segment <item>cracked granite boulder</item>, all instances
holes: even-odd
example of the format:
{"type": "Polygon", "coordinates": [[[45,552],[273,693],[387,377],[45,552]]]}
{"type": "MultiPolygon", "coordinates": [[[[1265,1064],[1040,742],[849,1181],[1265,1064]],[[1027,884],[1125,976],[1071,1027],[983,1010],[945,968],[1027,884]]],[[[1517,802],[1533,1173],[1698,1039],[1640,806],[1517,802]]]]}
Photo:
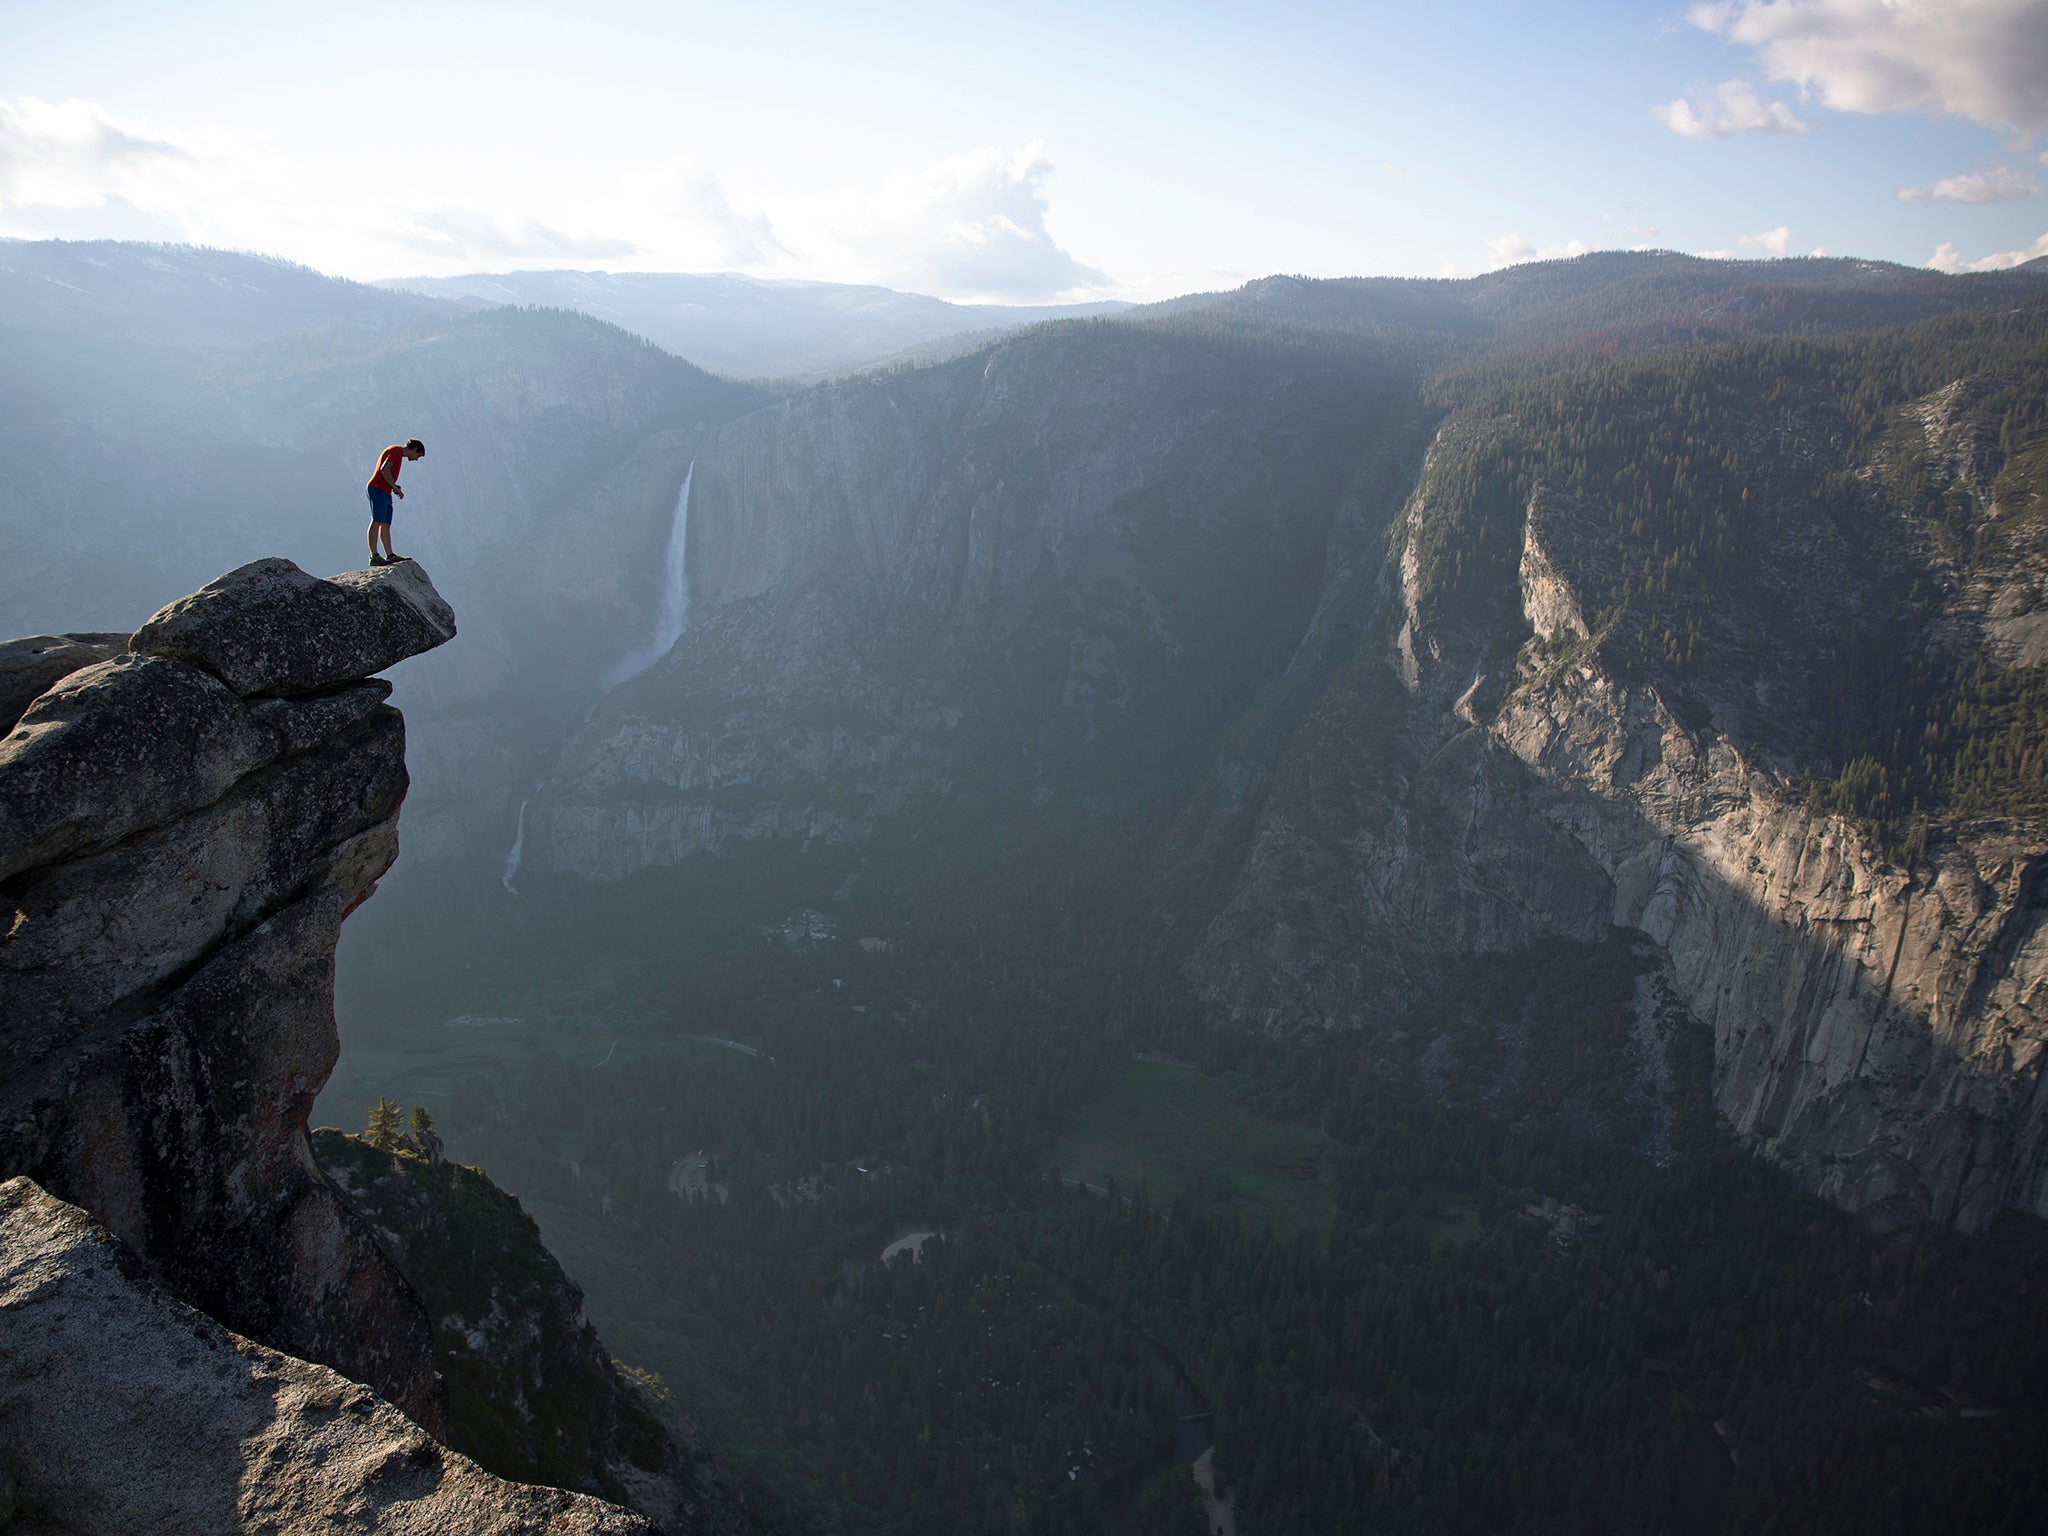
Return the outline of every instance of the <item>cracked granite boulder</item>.
{"type": "Polygon", "coordinates": [[[358,679],[445,643],[456,635],[454,615],[417,563],[344,573],[322,581],[310,576],[288,560],[269,558],[245,564],[159,611],[128,639],[132,652],[186,662],[214,674],[241,696],[299,696],[358,679]]]}

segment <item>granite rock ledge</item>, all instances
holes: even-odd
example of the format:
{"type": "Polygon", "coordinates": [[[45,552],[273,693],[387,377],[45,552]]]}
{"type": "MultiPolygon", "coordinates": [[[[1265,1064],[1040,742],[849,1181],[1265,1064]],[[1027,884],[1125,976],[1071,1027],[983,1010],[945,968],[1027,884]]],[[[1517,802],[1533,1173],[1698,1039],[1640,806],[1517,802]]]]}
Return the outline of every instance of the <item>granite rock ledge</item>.
{"type": "Polygon", "coordinates": [[[313,1160],[306,1119],[337,1058],[333,956],[341,923],[392,864],[407,781],[404,724],[376,673],[454,636],[454,616],[415,563],[317,580],[284,560],[244,565],[159,613],[132,636],[41,636],[0,645],[0,701],[18,720],[0,742],[0,1228],[0,1492],[18,1531],[256,1530],[657,1533],[657,1524],[597,1499],[502,1480],[445,1448],[447,1401],[426,1306],[370,1222],[313,1160]]]}
{"type": "MultiPolygon", "coordinates": [[[[187,619],[185,659],[75,645],[53,659],[85,662],[32,699],[0,749],[0,1178],[21,1174],[89,1212],[135,1251],[169,1292],[237,1332],[366,1383],[436,1434],[443,1416],[425,1312],[395,1265],[312,1162],[306,1117],[339,1052],[332,1007],[334,945],[342,922],[397,856],[397,813],[406,791],[403,718],[383,703],[390,684],[367,678],[422,648],[418,626],[350,624],[352,677],[323,677],[320,690],[250,703],[239,690],[260,679],[250,667],[213,672],[203,627],[187,619]]],[[[424,571],[396,566],[349,586],[318,582],[284,561],[260,561],[224,576],[166,614],[224,613],[240,655],[295,655],[324,644],[295,637],[351,603],[371,614],[440,604],[424,571]],[[260,625],[237,594],[265,594],[260,625]]]]}

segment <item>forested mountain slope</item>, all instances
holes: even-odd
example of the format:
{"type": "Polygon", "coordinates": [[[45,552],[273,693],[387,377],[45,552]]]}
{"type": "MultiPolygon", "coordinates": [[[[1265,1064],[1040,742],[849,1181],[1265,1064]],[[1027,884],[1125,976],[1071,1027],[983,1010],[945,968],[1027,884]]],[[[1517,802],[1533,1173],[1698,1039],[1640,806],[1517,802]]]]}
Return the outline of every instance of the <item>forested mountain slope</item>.
{"type": "Polygon", "coordinates": [[[1651,934],[1670,955],[1680,996],[1717,1035],[1716,1102],[1806,1182],[1856,1209],[1984,1227],[2006,1202],[2040,1210],[2041,1123],[2033,1102],[2042,1030],[2032,1003],[2044,954],[2039,927],[2041,669],[2028,645],[2041,565],[2041,386],[2048,377],[2048,303],[1837,341],[1746,344],[1486,393],[1447,419],[1352,632],[1326,612],[1293,669],[1334,679],[1321,691],[1283,689],[1183,827],[1182,860],[1215,859],[1239,874],[1190,961],[1204,991],[1225,1014],[1274,1028],[1367,1023],[1436,985],[1457,956],[1556,935],[1591,937],[1610,921],[1651,934]],[[1332,739],[1366,740],[1364,721],[1384,723],[1370,772],[1332,739]]]}
{"type": "Polygon", "coordinates": [[[917,904],[994,913],[1056,890],[1136,946],[1174,956],[1217,1016],[1276,1030],[1376,1027],[1435,990],[1458,957],[1637,927],[1665,946],[1680,997],[1718,1032],[1720,1107],[1803,1178],[1851,1206],[1982,1226],[2007,1200],[2039,1209],[2035,1075],[2031,706],[2038,381],[2048,306],[2030,275],[1976,285],[1861,263],[1724,264],[1616,255],[1457,285],[1268,284],[1147,321],[1045,328],[940,367],[813,392],[723,429],[700,458],[689,545],[693,624],[669,659],[601,706],[532,805],[528,856],[558,873],[602,880],[714,853],[743,881],[750,848],[803,848],[839,882],[868,870],[917,904]]]}

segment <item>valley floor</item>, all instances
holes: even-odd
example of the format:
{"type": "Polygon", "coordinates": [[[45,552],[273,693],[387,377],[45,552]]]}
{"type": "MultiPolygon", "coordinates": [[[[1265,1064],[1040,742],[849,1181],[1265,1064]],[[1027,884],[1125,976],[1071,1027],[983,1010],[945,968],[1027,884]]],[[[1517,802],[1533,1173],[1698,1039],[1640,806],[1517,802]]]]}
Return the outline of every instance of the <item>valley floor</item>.
{"type": "MultiPolygon", "coordinates": [[[[742,1480],[763,1529],[793,1532],[1212,1531],[1223,1513],[1245,1532],[1510,1530],[2017,1531],[2048,1502],[2048,1227],[2013,1216],[1988,1238],[1880,1242],[1724,1141],[1706,1105],[1707,1041],[1674,1035],[1661,1073],[1643,1073],[1635,998],[1648,960],[1627,936],[1469,968],[1458,994],[1374,1034],[1291,1045],[1197,1032],[1170,989],[1128,989],[1054,955],[963,944],[789,947],[744,912],[703,917],[689,952],[655,965],[630,931],[550,957],[545,978],[509,960],[457,997],[414,996],[414,1017],[356,1020],[318,1117],[353,1125],[378,1095],[431,1105],[457,1159],[478,1162],[526,1201],[621,1361],[660,1376],[697,1413],[742,1480]]],[[[487,947],[510,955],[494,910],[487,947]]]]}

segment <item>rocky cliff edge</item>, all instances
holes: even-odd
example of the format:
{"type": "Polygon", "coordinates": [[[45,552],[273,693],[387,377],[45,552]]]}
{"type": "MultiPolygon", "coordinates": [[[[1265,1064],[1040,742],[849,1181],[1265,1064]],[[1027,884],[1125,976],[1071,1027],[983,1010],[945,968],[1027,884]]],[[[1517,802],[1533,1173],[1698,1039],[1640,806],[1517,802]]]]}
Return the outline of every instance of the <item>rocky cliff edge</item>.
{"type": "MultiPolygon", "coordinates": [[[[0,1138],[0,1175],[22,1175],[86,1210],[131,1247],[170,1292],[240,1334],[366,1382],[432,1432],[442,1429],[425,1313],[389,1258],[313,1165],[305,1118],[339,1051],[332,1010],[333,951],[340,924],[397,856],[396,816],[406,789],[403,722],[371,675],[454,636],[454,617],[422,571],[410,564],[318,581],[284,560],[259,560],[156,614],[114,655],[104,637],[84,637],[53,658],[47,636],[5,648],[81,664],[30,697],[0,700],[19,721],[0,745],[0,1138]]],[[[0,669],[24,690],[45,678],[20,665],[0,669]]]]}
{"type": "Polygon", "coordinates": [[[446,1405],[427,1309],[369,1223],[314,1163],[306,1118],[338,1055],[332,972],[338,928],[397,856],[396,817],[407,788],[403,722],[374,673],[453,638],[455,617],[415,563],[317,580],[275,558],[241,567],[160,612],[131,636],[41,636],[0,645],[0,885],[0,1209],[0,1524],[56,1532],[254,1529],[652,1532],[647,1521],[590,1498],[503,1482],[444,1448],[446,1405]]]}

